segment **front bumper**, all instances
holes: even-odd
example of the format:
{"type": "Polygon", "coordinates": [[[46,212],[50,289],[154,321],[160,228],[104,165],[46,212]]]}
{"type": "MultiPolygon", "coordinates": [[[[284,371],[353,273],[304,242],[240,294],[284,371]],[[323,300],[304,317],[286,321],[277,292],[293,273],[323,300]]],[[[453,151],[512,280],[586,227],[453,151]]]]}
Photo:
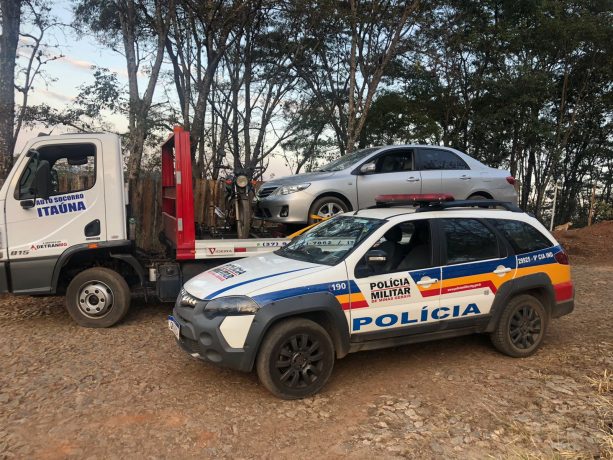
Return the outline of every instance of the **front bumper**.
{"type": "Polygon", "coordinates": [[[180,337],[178,343],[182,349],[193,357],[225,367],[247,372],[251,371],[253,365],[255,350],[247,346],[243,348],[233,348],[228,344],[220,329],[225,316],[220,316],[210,319],[205,316],[201,307],[191,308],[179,306],[175,306],[173,310],[173,317],[180,326],[180,337]]]}
{"type": "Polygon", "coordinates": [[[273,222],[284,223],[294,223],[298,224],[307,223],[309,210],[313,200],[312,196],[304,191],[300,191],[286,195],[270,195],[264,198],[257,198],[255,206],[255,217],[273,222]]]}

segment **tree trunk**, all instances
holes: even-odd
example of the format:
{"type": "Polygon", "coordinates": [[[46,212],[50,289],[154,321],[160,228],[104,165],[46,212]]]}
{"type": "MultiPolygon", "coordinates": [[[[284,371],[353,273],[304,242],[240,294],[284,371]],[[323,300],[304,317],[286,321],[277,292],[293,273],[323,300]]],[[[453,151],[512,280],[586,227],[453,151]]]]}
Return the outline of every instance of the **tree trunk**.
{"type": "Polygon", "coordinates": [[[0,166],[0,179],[6,178],[13,164],[13,152],[15,145],[14,131],[15,101],[14,75],[16,62],[16,55],[19,38],[19,32],[21,16],[21,0],[0,0],[0,7],[2,32],[0,36],[0,153],[1,157],[0,166]]]}

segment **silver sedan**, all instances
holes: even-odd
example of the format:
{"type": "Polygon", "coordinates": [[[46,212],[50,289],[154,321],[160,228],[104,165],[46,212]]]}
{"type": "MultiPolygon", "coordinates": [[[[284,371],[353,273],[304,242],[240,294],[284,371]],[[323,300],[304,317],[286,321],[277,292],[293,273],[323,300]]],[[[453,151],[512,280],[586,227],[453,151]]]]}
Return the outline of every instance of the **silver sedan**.
{"type": "Polygon", "coordinates": [[[489,167],[457,150],[439,146],[405,145],[367,148],[342,157],[313,172],[279,178],[263,184],[256,195],[256,217],[280,223],[300,224],[312,221],[311,215],[326,217],[343,212],[365,208],[375,204],[375,197],[382,194],[445,193],[453,195],[455,199],[493,199],[517,203],[515,180],[508,171],[489,167]]]}

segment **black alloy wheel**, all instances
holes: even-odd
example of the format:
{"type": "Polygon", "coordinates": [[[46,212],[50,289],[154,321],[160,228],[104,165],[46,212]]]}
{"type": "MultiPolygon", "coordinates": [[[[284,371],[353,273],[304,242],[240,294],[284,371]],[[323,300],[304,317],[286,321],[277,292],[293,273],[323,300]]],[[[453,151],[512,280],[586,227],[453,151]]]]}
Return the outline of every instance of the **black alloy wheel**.
{"type": "Polygon", "coordinates": [[[524,350],[531,349],[540,337],[542,330],[542,325],[541,318],[535,308],[527,304],[517,308],[511,318],[509,329],[509,333],[511,341],[515,347],[524,350]]]}
{"type": "Polygon", "coordinates": [[[263,385],[276,396],[285,399],[300,399],[315,394],[325,385],[331,374],[335,360],[334,346],[330,337],[326,330],[314,321],[301,318],[291,318],[274,325],[266,335],[259,350],[256,365],[258,376],[263,385]]]}

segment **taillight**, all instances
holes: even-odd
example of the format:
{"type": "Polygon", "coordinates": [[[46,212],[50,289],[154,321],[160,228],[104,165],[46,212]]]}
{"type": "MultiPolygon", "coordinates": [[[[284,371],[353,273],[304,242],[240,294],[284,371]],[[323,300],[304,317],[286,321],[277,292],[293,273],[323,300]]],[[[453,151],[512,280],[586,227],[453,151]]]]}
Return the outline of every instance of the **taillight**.
{"type": "Polygon", "coordinates": [[[516,179],[512,176],[508,176],[507,178],[506,176],[506,181],[511,185],[515,185],[516,183],[516,179]]]}
{"type": "Polygon", "coordinates": [[[555,257],[556,261],[560,264],[565,265],[569,265],[569,260],[568,256],[565,251],[561,251],[557,253],[556,252],[555,257]]]}

